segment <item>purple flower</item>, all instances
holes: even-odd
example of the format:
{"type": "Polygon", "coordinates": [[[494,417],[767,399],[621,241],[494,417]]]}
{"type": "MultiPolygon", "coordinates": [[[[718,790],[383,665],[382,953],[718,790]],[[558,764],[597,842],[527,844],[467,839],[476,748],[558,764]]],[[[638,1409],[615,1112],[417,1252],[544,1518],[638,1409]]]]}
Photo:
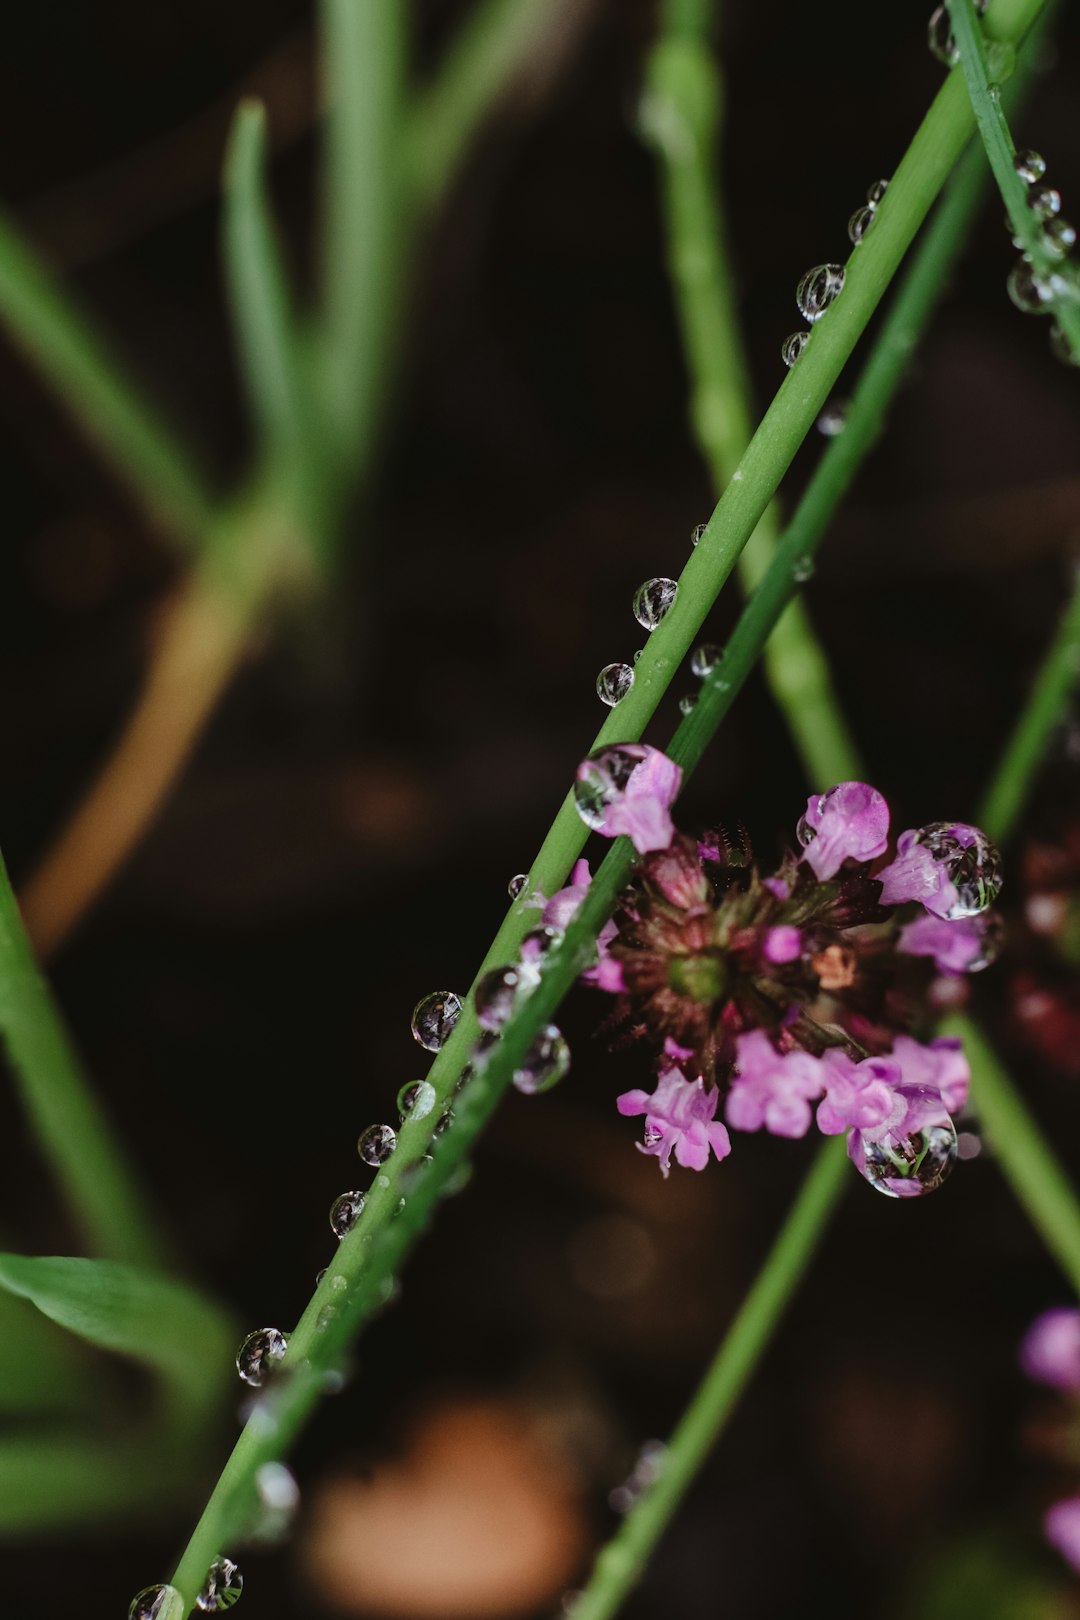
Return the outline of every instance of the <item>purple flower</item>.
{"type": "Polygon", "coordinates": [[[781,925],[769,929],[765,934],[762,948],[764,957],[770,962],[777,965],[784,964],[799,958],[802,948],[801,932],[791,925],[781,925]]]}
{"type": "Polygon", "coordinates": [[[788,883],[785,879],[778,877],[769,877],[762,880],[762,886],[780,900],[784,901],[788,899],[791,891],[788,883]]]}
{"type": "Polygon", "coordinates": [[[624,791],[609,807],[602,830],[606,836],[627,835],[640,855],[664,849],[671,844],[675,829],[668,809],[678,794],[682,776],[681,768],[659,750],[649,749],[645,758],[632,771],[624,791]]]}
{"type": "Polygon", "coordinates": [[[639,1089],[632,1090],[617,1097],[618,1111],[625,1116],[645,1114],[644,1141],[638,1145],[640,1151],[658,1158],[663,1176],[669,1175],[672,1151],[679,1165],[697,1170],[705,1169],[711,1150],[719,1160],[730,1153],[730,1139],[725,1125],[714,1120],[719,1094],[715,1086],[706,1090],[703,1079],[687,1080],[677,1068],[669,1067],[658,1072],[656,1090],[651,1094],[639,1089]]]}
{"type": "Polygon", "coordinates": [[[951,921],[925,912],[901,929],[897,944],[898,950],[914,956],[932,956],[939,971],[948,974],[957,974],[975,970],[972,965],[981,957],[985,917],[964,918],[951,921]]]}
{"type": "Polygon", "coordinates": [[[865,863],[884,853],[888,843],[889,813],[885,798],[873,788],[861,782],[843,782],[823,794],[811,796],[797,829],[797,835],[804,848],[804,857],[820,881],[832,878],[848,858],[865,863]]]}
{"type": "Polygon", "coordinates": [[[1044,1533],[1048,1542],[1080,1573],[1080,1497],[1072,1497],[1056,1503],[1046,1512],[1043,1522],[1044,1533]]]}
{"type": "MultiPolygon", "coordinates": [[[[576,862],[571,874],[571,884],[556,892],[543,906],[542,921],[545,926],[563,931],[568,927],[585,897],[591,882],[589,862],[582,857],[576,862]]],[[[582,975],[582,981],[613,992],[623,991],[621,967],[608,956],[607,948],[618,933],[618,927],[612,918],[602,926],[597,938],[600,962],[594,967],[586,970],[582,975]]],[[[534,959],[531,965],[535,967],[538,961],[534,959]]]]}
{"type": "Polygon", "coordinates": [[[960,1039],[955,1037],[936,1037],[927,1046],[902,1034],[894,1040],[892,1056],[900,1065],[902,1073],[902,1088],[908,1088],[912,1093],[933,1092],[939,1095],[945,1110],[949,1115],[959,1112],[967,1102],[970,1085],[970,1070],[960,1039]]]}
{"type": "Polygon", "coordinates": [[[755,1131],[764,1126],[771,1134],[791,1138],[803,1137],[810,1126],[812,1115],[810,1101],[821,1095],[824,1083],[822,1061],[799,1049],[780,1054],[763,1031],[756,1030],[738,1037],[736,1043],[738,1068],[725,1104],[725,1117],[729,1125],[738,1130],[755,1131]]]}
{"type": "Polygon", "coordinates": [[[910,901],[919,901],[938,918],[946,919],[958,903],[958,893],[950,878],[946,864],[937,860],[929,847],[920,841],[922,829],[908,829],[898,839],[896,859],[878,875],[882,886],[881,897],[883,905],[895,905],[910,901]]]}
{"type": "Polygon", "coordinates": [[[1019,1359],[1026,1376],[1067,1393],[1080,1392],[1080,1309],[1072,1307],[1056,1307],[1043,1313],[1032,1323],[1021,1344],[1019,1359]]]}
{"type": "Polygon", "coordinates": [[[835,1135],[849,1129],[881,1129],[902,1121],[907,1113],[906,1102],[901,1099],[899,1089],[902,1079],[901,1065],[894,1057],[871,1057],[856,1063],[845,1051],[832,1047],[823,1055],[822,1062],[825,1096],[817,1110],[817,1126],[824,1134],[835,1135]]]}

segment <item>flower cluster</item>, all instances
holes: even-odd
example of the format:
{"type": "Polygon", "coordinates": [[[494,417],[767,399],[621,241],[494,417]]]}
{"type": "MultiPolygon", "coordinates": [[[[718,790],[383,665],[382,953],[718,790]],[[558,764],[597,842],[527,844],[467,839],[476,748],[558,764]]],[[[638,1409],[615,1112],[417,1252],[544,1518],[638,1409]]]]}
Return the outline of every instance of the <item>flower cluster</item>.
{"type": "MultiPolygon", "coordinates": [[[[1031,1379],[1049,1386],[1074,1403],[1080,1395],[1080,1309],[1058,1306],[1043,1313],[1030,1327],[1021,1346],[1020,1363],[1023,1370],[1031,1379]]],[[[1046,1539],[1080,1573],[1080,1494],[1052,1503],[1044,1515],[1043,1526],[1046,1539]]]]}
{"type": "MultiPolygon", "coordinates": [[[[588,825],[608,836],[627,834],[641,857],[588,980],[617,998],[611,1022],[652,1040],[659,1054],[655,1091],[631,1090],[618,1099],[620,1113],[645,1116],[642,1151],[656,1157],[665,1176],[672,1160],[696,1170],[731,1151],[729,1129],[801,1138],[814,1122],[826,1135],[847,1132],[849,1156],[872,1185],[893,1197],[913,1196],[940,1185],[956,1157],[956,1134],[950,1118],[967,1100],[968,1069],[959,1041],[914,1039],[936,976],[974,972],[988,965],[1000,945],[1000,925],[990,907],[1001,886],[1000,857],[979,829],[962,823],[935,823],[901,833],[890,856],[889,809],[882,795],[866,784],[848,781],[810,799],[796,830],[798,844],[769,876],[762,874],[746,843],[717,832],[696,840],[676,830],[669,812],[681,782],[678,768],[656,751],[637,744],[608,747],[587,759],[578,772],[577,804],[588,825]]],[[[579,870],[573,887],[548,904],[585,892],[579,870]]]]}

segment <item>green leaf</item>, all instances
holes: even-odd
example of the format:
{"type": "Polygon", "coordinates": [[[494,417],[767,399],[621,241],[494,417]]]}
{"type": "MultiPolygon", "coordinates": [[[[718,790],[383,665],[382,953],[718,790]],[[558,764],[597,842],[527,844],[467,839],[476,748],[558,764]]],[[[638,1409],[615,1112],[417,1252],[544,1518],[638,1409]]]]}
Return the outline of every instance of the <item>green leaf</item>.
{"type": "Polygon", "coordinates": [[[21,1416],[84,1409],[107,1394],[88,1351],[42,1315],[29,1302],[0,1291],[0,1414],[21,1416]]]}

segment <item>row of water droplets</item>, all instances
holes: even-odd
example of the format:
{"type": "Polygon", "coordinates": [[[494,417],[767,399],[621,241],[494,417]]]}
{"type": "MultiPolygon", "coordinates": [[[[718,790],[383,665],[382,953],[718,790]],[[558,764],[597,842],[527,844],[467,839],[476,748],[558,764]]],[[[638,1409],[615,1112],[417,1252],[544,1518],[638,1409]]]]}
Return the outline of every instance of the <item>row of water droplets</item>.
{"type": "MultiPolygon", "coordinates": [[[[1077,241],[1077,229],[1061,215],[1061,195],[1055,188],[1041,184],[1046,172],[1046,162],[1040,154],[1031,149],[1014,153],[1014,168],[1027,189],[1028,206],[1039,225],[1040,242],[1045,254],[1056,262],[1049,270],[1035,266],[1021,236],[1015,235],[1012,221],[1006,216],[1005,224],[1014,246],[1022,251],[1009,273],[1006,285],[1011,300],[1023,313],[1052,316],[1057,303],[1064,299],[1080,302],[1080,279],[1075,262],[1069,256],[1077,241]]],[[[1055,357],[1067,364],[1078,365],[1080,361],[1059,321],[1054,318],[1050,331],[1050,348],[1055,357]]]]}
{"type": "MultiPolygon", "coordinates": [[[[845,267],[837,262],[816,265],[804,274],[796,288],[796,305],[811,329],[823,317],[843,291],[846,277],[845,267]]],[[[872,224],[888,186],[888,179],[878,179],[868,189],[865,202],[852,215],[848,224],[848,235],[854,247],[858,247],[872,224]]],[[[811,335],[810,330],[800,330],[788,336],[781,348],[781,356],[786,366],[793,367],[803,353],[811,335]]],[[[843,420],[831,431],[839,431],[843,420]]],[[[821,431],[829,433],[831,429],[826,425],[821,431]]]]}
{"type": "MultiPolygon", "coordinates": [[[[655,577],[645,581],[634,594],[632,605],[633,615],[639,625],[651,635],[674,605],[678,592],[678,581],[665,577],[655,577]]],[[[634,655],[634,663],[616,662],[603,666],[596,680],[597,693],[603,703],[612,709],[632,690],[635,680],[635,665],[641,657],[640,648],[634,655]]],[[[691,672],[701,679],[708,675],[723,656],[723,649],[713,644],[703,644],[693,651],[690,662],[691,672]]],[[[679,700],[679,709],[685,716],[696,704],[696,693],[688,693],[679,700]]],[[[690,535],[691,546],[696,548],[708,525],[699,522],[690,535]]]]}

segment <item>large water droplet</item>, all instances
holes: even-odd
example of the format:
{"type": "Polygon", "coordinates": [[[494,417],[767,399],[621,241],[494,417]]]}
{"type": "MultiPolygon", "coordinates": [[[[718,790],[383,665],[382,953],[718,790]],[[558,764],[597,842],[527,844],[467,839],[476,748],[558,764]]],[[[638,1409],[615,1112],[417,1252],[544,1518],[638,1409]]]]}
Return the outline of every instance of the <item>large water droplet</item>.
{"type": "Polygon", "coordinates": [[[1041,180],[1046,171],[1046,163],[1043,157],[1036,151],[1028,149],[1015,152],[1013,160],[1015,171],[1026,184],[1031,185],[1041,180]]]}
{"type": "Polygon", "coordinates": [[[355,1224],[364,1208],[366,1200],[363,1191],[347,1191],[337,1197],[331,1205],[329,1213],[329,1221],[332,1231],[339,1241],[345,1237],[355,1224]]]}
{"type": "Polygon", "coordinates": [[[285,1355],[287,1348],[287,1337],[277,1328],[263,1328],[252,1332],[243,1341],[236,1355],[237,1370],[242,1381],[252,1387],[257,1388],[261,1387],[276,1365],[285,1355]]]}
{"type": "Polygon", "coordinates": [[[1001,889],[1003,880],[1001,857],[996,847],[980,829],[964,824],[938,822],[929,824],[918,831],[914,842],[928,849],[936,862],[944,867],[950,881],[956,890],[957,898],[947,913],[949,920],[978,915],[994,903],[1001,889]]]}
{"type": "Polygon", "coordinates": [[[430,1051],[437,1051],[445,1044],[461,1013],[461,1002],[456,993],[449,991],[436,991],[422,998],[413,1011],[411,1025],[413,1035],[420,1045],[430,1051]]]}
{"type": "Polygon", "coordinates": [[[1040,220],[1047,221],[1060,213],[1061,203],[1060,193],[1056,189],[1045,187],[1041,187],[1030,192],[1028,198],[1029,205],[1033,212],[1040,220]]]}
{"type": "Polygon", "coordinates": [[[244,1583],[243,1575],[234,1561],[224,1556],[214,1559],[203,1586],[196,1599],[196,1605],[202,1612],[223,1612],[233,1607],[242,1594],[244,1583]]]}
{"type": "Polygon", "coordinates": [[[542,1093],[552,1088],[569,1070],[571,1058],[567,1043],[555,1025],[548,1025],[528,1050],[520,1067],[514,1072],[513,1083],[518,1090],[527,1095],[542,1093]]]}
{"type": "Polygon", "coordinates": [[[397,1135],[391,1126],[384,1124],[373,1124],[365,1129],[358,1138],[357,1151],[362,1161],[372,1168],[382,1165],[391,1157],[397,1146],[397,1135]]]}
{"type": "Polygon", "coordinates": [[[477,983],[474,1000],[477,1019],[483,1029],[490,1031],[498,1031],[512,1015],[522,985],[520,972],[514,967],[509,965],[494,968],[485,973],[477,983]]]}
{"type": "Polygon", "coordinates": [[[1012,267],[1007,279],[1007,291],[1014,304],[1024,313],[1039,314],[1048,314],[1049,290],[1045,282],[1036,275],[1030,263],[1025,259],[1021,259],[1012,267]]]}
{"type": "Polygon", "coordinates": [[[804,329],[787,336],[781,348],[781,357],[785,365],[790,369],[796,364],[810,339],[810,333],[804,329]]]}
{"type": "Polygon", "coordinates": [[[951,1173],[957,1156],[957,1133],[950,1119],[940,1123],[926,1126],[910,1135],[887,1133],[877,1138],[867,1131],[849,1133],[849,1144],[856,1167],[874,1189],[889,1197],[899,1198],[920,1196],[938,1189],[951,1173]]]}
{"type": "Polygon", "coordinates": [[[658,751],[639,743],[611,744],[595,751],[578,768],[574,788],[575,804],[580,817],[591,830],[603,830],[611,807],[621,799],[627,788],[634,771],[658,751]]]}
{"type": "Polygon", "coordinates": [[[711,643],[702,643],[692,652],[690,662],[691,672],[700,679],[705,679],[724,657],[724,650],[720,645],[711,643]]]}
{"type": "Polygon", "coordinates": [[[860,207],[850,216],[847,228],[849,238],[855,247],[861,242],[874,220],[876,213],[876,208],[868,204],[860,207]]]}
{"type": "Polygon", "coordinates": [[[528,874],[524,873],[520,873],[511,878],[508,885],[508,892],[512,900],[517,900],[524,892],[528,885],[528,874]]]}
{"type": "Polygon", "coordinates": [[[819,433],[828,438],[837,436],[844,430],[851,401],[844,399],[838,399],[828,403],[817,418],[816,425],[819,433]]]}
{"type": "Polygon", "coordinates": [[[638,588],[633,600],[633,615],[642,627],[650,632],[655,629],[670,610],[676,599],[678,588],[677,582],[671,578],[660,577],[647,580],[638,588]]]}
{"type": "Polygon", "coordinates": [[[402,1123],[407,1119],[421,1120],[431,1113],[435,1105],[437,1098],[435,1087],[427,1080],[417,1080],[400,1087],[396,1101],[402,1123]]]}
{"type": "Polygon", "coordinates": [[[843,290],[845,278],[845,268],[839,264],[823,264],[810,269],[799,282],[796,294],[796,302],[800,312],[810,324],[818,321],[843,290]]]}
{"type": "Polygon", "coordinates": [[[173,1586],[166,1584],[157,1584],[145,1588],[136,1595],[129,1607],[128,1620],[183,1620],[185,1605],[180,1592],[173,1586]]]}
{"type": "Polygon", "coordinates": [[[635,676],[633,667],[624,663],[612,663],[605,666],[598,675],[596,685],[597,693],[603,703],[613,707],[628,694],[634,683],[635,676]]]}

